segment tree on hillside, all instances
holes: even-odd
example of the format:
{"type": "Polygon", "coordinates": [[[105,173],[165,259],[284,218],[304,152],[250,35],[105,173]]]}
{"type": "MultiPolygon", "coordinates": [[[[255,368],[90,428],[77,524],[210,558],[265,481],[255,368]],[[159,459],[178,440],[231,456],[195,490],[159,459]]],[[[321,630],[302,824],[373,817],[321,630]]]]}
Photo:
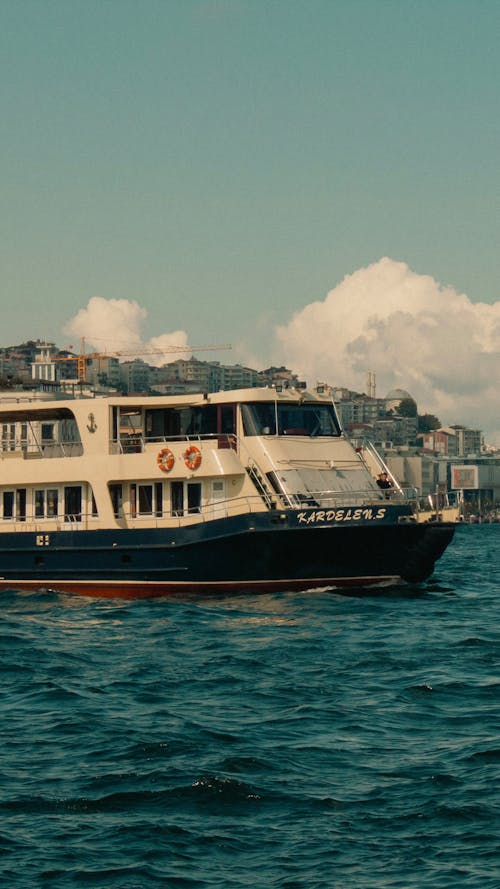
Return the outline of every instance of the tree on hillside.
{"type": "Polygon", "coordinates": [[[417,417],[417,405],[415,401],[411,398],[403,398],[396,410],[396,412],[399,416],[408,417],[417,417]]]}
{"type": "Polygon", "coordinates": [[[440,420],[434,415],[426,413],[422,415],[418,415],[418,433],[424,433],[439,429],[441,426],[440,420]]]}

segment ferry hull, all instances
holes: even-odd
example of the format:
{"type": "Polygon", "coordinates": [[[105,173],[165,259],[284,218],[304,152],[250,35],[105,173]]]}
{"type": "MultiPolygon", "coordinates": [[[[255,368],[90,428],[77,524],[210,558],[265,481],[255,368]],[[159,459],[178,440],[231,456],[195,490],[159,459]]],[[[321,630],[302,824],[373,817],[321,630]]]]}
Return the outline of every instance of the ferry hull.
{"type": "Polygon", "coordinates": [[[419,524],[388,510],[381,521],[346,521],[347,509],[338,521],[316,520],[316,513],[291,511],[260,513],[194,524],[180,528],[77,531],[61,531],[43,535],[29,532],[4,533],[0,542],[0,590],[13,589],[30,591],[48,589],[60,592],[99,597],[136,599],[186,593],[211,594],[247,592],[300,591],[321,588],[360,588],[404,582],[418,583],[430,576],[436,562],[452,539],[455,525],[446,523],[419,524]]]}

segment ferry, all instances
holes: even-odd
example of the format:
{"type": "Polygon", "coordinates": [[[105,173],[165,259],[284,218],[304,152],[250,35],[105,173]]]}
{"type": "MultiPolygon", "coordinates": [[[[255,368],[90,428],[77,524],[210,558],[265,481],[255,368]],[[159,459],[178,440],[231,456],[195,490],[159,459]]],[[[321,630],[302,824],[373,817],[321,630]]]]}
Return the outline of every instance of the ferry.
{"type": "Polygon", "coordinates": [[[319,388],[260,388],[174,396],[69,395],[59,394],[3,397],[0,401],[0,590],[47,591],[103,597],[141,598],[183,593],[206,594],[363,588],[425,581],[454,535],[454,522],[418,520],[416,492],[403,490],[394,478],[390,491],[377,486],[377,465],[344,434],[331,396],[319,388]]]}

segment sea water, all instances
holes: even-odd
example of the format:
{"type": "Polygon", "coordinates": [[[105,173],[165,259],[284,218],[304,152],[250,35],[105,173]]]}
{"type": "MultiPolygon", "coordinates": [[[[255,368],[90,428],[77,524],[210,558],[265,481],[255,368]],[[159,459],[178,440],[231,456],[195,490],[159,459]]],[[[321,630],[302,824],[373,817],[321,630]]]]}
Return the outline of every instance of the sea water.
{"type": "Polygon", "coordinates": [[[0,887],[77,887],[150,887],[324,889],[500,888],[500,525],[461,526],[430,581],[420,586],[344,595],[329,591],[128,602],[95,600],[51,594],[1,594],[0,887]]]}

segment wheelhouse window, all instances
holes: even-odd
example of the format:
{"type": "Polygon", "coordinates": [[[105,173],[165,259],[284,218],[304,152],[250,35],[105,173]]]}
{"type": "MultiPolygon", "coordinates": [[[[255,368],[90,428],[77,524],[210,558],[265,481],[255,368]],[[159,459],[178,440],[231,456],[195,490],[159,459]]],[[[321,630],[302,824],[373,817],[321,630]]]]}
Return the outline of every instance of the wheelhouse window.
{"type": "Polygon", "coordinates": [[[216,435],[218,430],[218,418],[217,405],[201,405],[189,407],[154,409],[146,411],[145,419],[146,437],[151,440],[162,440],[166,438],[211,435],[216,435]]]}
{"type": "Polygon", "coordinates": [[[328,436],[340,436],[340,430],[333,405],[329,403],[300,403],[259,402],[242,404],[242,415],[244,431],[246,436],[265,435],[301,435],[313,437],[328,436]]]}

